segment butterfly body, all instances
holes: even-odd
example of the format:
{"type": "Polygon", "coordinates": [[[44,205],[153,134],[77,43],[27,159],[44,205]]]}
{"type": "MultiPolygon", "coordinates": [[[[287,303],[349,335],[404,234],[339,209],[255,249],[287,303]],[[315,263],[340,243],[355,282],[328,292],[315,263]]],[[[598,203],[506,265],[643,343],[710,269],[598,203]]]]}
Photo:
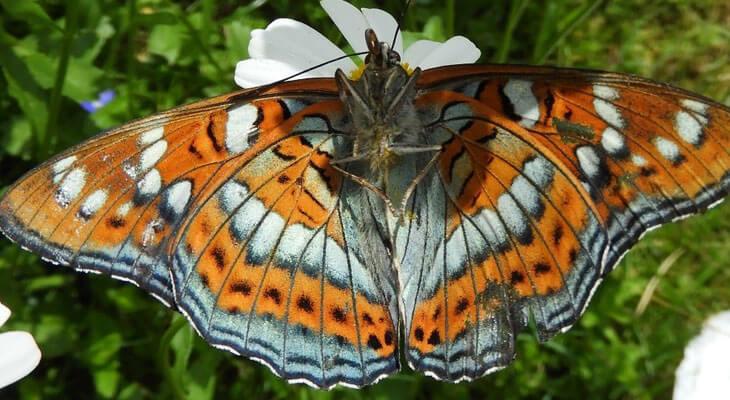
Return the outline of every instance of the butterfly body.
{"type": "Polygon", "coordinates": [[[408,72],[384,44],[371,38],[370,55],[362,77],[304,80],[237,92],[163,113],[101,134],[37,167],[11,187],[0,203],[0,227],[7,236],[54,262],[131,281],[186,315],[200,334],[211,344],[262,362],[287,379],[320,387],[367,385],[399,369],[399,343],[411,368],[451,382],[476,378],[508,364],[515,357],[515,337],[533,317],[541,340],[568,329],[579,318],[598,284],[643,233],[662,224],[704,210],[725,198],[730,188],[730,109],[685,91],[637,78],[600,72],[523,66],[457,66],[408,72]]]}

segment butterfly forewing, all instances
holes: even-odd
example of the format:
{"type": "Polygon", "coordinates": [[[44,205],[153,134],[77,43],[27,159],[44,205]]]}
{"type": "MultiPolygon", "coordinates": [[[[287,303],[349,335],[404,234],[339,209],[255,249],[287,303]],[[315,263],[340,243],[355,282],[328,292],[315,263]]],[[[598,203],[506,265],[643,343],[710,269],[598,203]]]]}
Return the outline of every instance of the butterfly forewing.
{"type": "Polygon", "coordinates": [[[215,137],[208,134],[220,130],[220,122],[226,120],[228,107],[234,104],[225,96],[154,116],[104,133],[64,153],[35,169],[10,189],[0,204],[3,231],[12,239],[40,254],[51,262],[74,266],[79,269],[109,274],[142,286],[167,304],[172,303],[172,294],[163,242],[167,239],[177,219],[184,211],[196,188],[212,165],[230,156],[226,151],[207,151],[215,137]],[[187,151],[198,148],[203,162],[188,163],[187,151]]]}

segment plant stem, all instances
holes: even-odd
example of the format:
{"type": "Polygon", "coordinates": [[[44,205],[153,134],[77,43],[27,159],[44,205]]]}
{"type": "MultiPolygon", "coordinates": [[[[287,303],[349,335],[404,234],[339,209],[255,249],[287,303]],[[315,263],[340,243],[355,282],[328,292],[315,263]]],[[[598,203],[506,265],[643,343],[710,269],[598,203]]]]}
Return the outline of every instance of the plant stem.
{"type": "Polygon", "coordinates": [[[127,74],[126,78],[127,82],[127,111],[130,116],[134,116],[135,102],[134,89],[136,62],[136,45],[135,41],[136,25],[136,0],[127,0],[127,15],[128,19],[127,28],[128,45],[127,54],[127,74]]]}
{"type": "Polygon", "coordinates": [[[508,23],[503,36],[501,44],[495,57],[495,61],[498,63],[502,63],[506,62],[508,57],[511,46],[511,43],[514,31],[525,12],[530,0],[517,0],[512,3],[508,19],[508,23]]]}
{"type": "Polygon", "coordinates": [[[187,321],[183,318],[178,316],[178,318],[174,318],[169,327],[165,332],[160,341],[160,346],[158,352],[158,363],[176,399],[184,400],[187,397],[181,384],[175,375],[170,360],[170,352],[171,342],[175,335],[186,325],[187,321]]]}
{"type": "Polygon", "coordinates": [[[62,39],[60,56],[55,75],[54,84],[49,98],[48,117],[43,132],[38,132],[37,139],[37,155],[39,159],[44,159],[52,153],[57,142],[57,138],[54,134],[57,129],[57,123],[60,112],[63,88],[65,81],[70,59],[71,48],[73,44],[77,28],[77,6],[76,2],[69,2],[66,11],[66,20],[62,39]]]}
{"type": "Polygon", "coordinates": [[[553,40],[551,46],[540,56],[536,58],[536,64],[543,64],[547,59],[557,48],[567,36],[575,30],[579,26],[602,4],[603,0],[597,0],[587,7],[566,26],[557,36],[555,40],[553,40]]]}

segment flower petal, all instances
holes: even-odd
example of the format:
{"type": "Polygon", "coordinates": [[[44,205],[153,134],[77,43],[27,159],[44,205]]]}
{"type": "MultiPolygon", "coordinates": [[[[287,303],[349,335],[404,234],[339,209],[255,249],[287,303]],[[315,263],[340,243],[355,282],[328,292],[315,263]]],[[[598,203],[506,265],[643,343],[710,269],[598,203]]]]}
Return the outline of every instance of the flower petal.
{"type": "Polygon", "coordinates": [[[727,394],[730,390],[730,310],[715,315],[706,321],[701,333],[690,341],[684,352],[684,357],[676,371],[676,376],[673,396],[674,400],[690,400],[727,398],[727,394]]]}
{"type": "Polygon", "coordinates": [[[473,63],[480,57],[481,53],[474,43],[462,36],[454,36],[436,48],[416,65],[409,65],[414,68],[418,67],[425,69],[433,68],[441,66],[457,64],[473,63]]]}
{"type": "MultiPolygon", "coordinates": [[[[243,88],[249,88],[263,85],[275,82],[290,77],[303,71],[303,69],[277,60],[265,59],[248,59],[239,62],[236,67],[234,78],[236,84],[243,88]]],[[[342,67],[341,65],[333,63],[297,76],[297,79],[320,77],[333,77],[338,67],[342,67]]],[[[342,69],[346,71],[351,71],[356,68],[354,63],[346,59],[350,64],[342,69]]]]}
{"type": "Polygon", "coordinates": [[[0,335],[0,388],[7,386],[29,374],[38,364],[41,358],[41,352],[32,336],[26,332],[7,332],[0,335]]]}
{"type": "Polygon", "coordinates": [[[0,327],[8,320],[11,314],[11,310],[1,303],[0,304],[0,327]]]}
{"type": "MultiPolygon", "coordinates": [[[[395,44],[391,43],[398,28],[398,24],[394,17],[388,13],[380,9],[375,9],[363,8],[362,12],[366,19],[370,27],[374,30],[380,41],[385,42],[389,45],[393,45],[392,49],[401,54],[403,54],[403,43],[402,34],[399,34],[396,39],[395,44]]],[[[364,32],[362,32],[360,36],[364,38],[364,32]]]]}
{"type": "Polygon", "coordinates": [[[105,105],[112,101],[115,97],[116,95],[114,90],[112,89],[108,89],[101,92],[98,99],[101,104],[105,105]]]}
{"type": "MultiPolygon", "coordinates": [[[[296,69],[301,70],[335,59],[344,55],[343,51],[316,30],[301,22],[290,19],[277,19],[268,25],[265,30],[257,29],[252,32],[248,50],[251,58],[256,59],[270,59],[285,63],[296,69]]],[[[341,60],[332,64],[344,68],[350,66],[347,60],[341,60]]]]}
{"type": "Polygon", "coordinates": [[[403,62],[414,68],[430,54],[443,44],[442,43],[429,40],[418,40],[409,46],[405,51],[402,58],[403,62]]]}
{"type": "Polygon", "coordinates": [[[342,0],[321,0],[321,5],[338,28],[355,52],[366,52],[368,51],[364,33],[370,26],[363,13],[354,6],[347,2],[342,0]]]}

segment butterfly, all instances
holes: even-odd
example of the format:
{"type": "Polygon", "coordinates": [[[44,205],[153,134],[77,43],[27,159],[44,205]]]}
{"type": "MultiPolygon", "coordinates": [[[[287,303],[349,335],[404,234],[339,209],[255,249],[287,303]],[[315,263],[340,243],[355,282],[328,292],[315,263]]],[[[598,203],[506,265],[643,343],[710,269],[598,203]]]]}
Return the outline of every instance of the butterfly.
{"type": "Polygon", "coordinates": [[[400,370],[401,354],[411,368],[435,378],[455,382],[477,378],[508,365],[515,358],[515,337],[533,319],[541,341],[570,328],[582,314],[598,285],[643,234],[665,223],[707,210],[724,199],[730,189],[730,109],[704,97],[637,77],[595,71],[512,65],[460,65],[410,71],[400,64],[399,55],[367,29],[368,55],[363,73],[354,79],[339,71],[334,77],[282,82],[223,95],[148,117],[103,133],[43,163],[15,183],[0,200],[0,228],[7,237],[49,261],[129,281],[186,316],[199,334],[214,346],[259,361],[287,380],[325,388],[340,384],[359,388],[400,370]]]}

